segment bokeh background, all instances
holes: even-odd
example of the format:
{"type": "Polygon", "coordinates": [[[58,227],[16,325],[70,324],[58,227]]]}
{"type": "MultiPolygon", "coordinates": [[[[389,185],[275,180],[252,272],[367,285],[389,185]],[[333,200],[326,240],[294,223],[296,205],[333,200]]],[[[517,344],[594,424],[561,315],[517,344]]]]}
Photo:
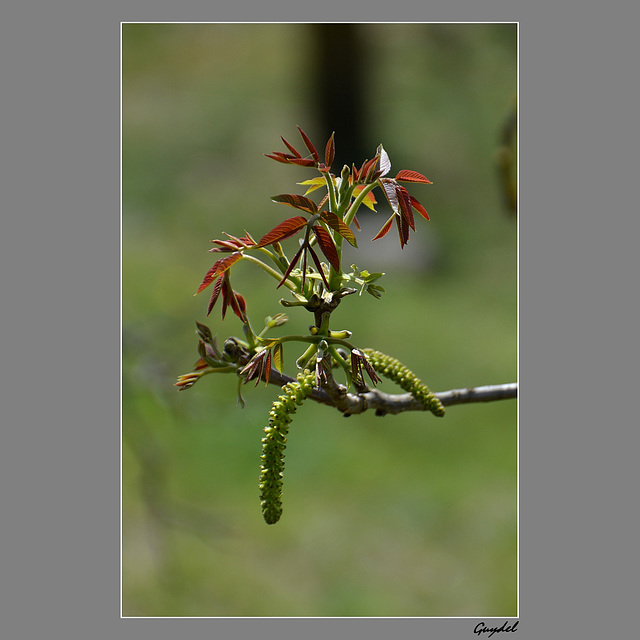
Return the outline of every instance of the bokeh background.
{"type": "MultiPolygon", "coordinates": [[[[416,216],[417,231],[402,252],[394,231],[381,241],[369,242],[388,214],[381,202],[377,215],[361,216],[360,250],[352,257],[360,268],[385,272],[383,299],[348,297],[334,315],[336,325],[354,331],[352,342],[397,356],[435,391],[517,380],[517,222],[497,159],[515,151],[511,138],[517,88],[517,25],[479,24],[126,24],[122,28],[122,332],[122,591],[124,616],[359,616],[515,616],[517,612],[517,401],[450,407],[442,420],[421,412],[378,418],[368,413],[346,419],[326,407],[305,403],[292,424],[287,450],[282,521],[268,527],[261,518],[258,495],[260,440],[277,387],[245,387],[246,408],[237,406],[234,376],[209,376],[188,391],[178,392],[172,383],[197,360],[195,321],[205,322],[221,341],[240,332],[240,323],[231,312],[222,323],[218,308],[205,320],[208,295],[192,296],[214,259],[207,251],[221,232],[263,234],[281,220],[284,211],[268,197],[283,192],[304,192],[296,183],[313,176],[312,170],[275,163],[262,154],[283,149],[280,134],[297,145],[299,124],[321,148],[335,129],[338,167],[372,157],[381,141],[390,155],[393,170],[416,169],[434,182],[410,189],[431,214],[431,223],[416,216]]],[[[269,277],[242,264],[233,282],[246,298],[253,323],[282,310],[269,277]]],[[[307,313],[290,310],[287,332],[306,331],[307,313]]]]}

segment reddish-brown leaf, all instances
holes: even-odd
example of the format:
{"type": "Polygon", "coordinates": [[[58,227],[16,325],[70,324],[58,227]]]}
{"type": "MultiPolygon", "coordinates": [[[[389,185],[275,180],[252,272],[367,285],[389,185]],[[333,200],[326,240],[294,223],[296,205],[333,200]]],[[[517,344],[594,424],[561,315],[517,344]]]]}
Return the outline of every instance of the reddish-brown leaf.
{"type": "Polygon", "coordinates": [[[275,160],[282,163],[289,163],[296,157],[291,155],[280,152],[274,152],[270,154],[265,154],[265,156],[275,160]]]}
{"type": "Polygon", "coordinates": [[[261,239],[256,246],[260,248],[275,242],[279,242],[295,234],[307,224],[307,219],[301,216],[296,216],[286,220],[279,224],[266,234],[261,239]]]}
{"type": "Polygon", "coordinates": [[[301,210],[314,214],[319,211],[315,202],[301,195],[293,194],[280,194],[271,197],[271,200],[288,205],[301,210]]]}
{"type": "Polygon", "coordinates": [[[221,278],[222,282],[222,310],[221,308],[222,319],[224,320],[229,303],[229,295],[232,291],[228,279],[223,277],[221,278]]]}
{"type": "Polygon", "coordinates": [[[364,162],[359,172],[360,178],[365,180],[367,182],[371,182],[370,177],[375,169],[379,160],[377,156],[370,160],[364,162]]]}
{"type": "Polygon", "coordinates": [[[314,159],[316,165],[319,161],[319,157],[318,153],[316,149],[308,137],[302,129],[298,126],[299,131],[307,148],[312,155],[314,159]]]}
{"type": "Polygon", "coordinates": [[[355,236],[351,230],[343,221],[339,216],[332,212],[322,212],[321,216],[323,221],[348,241],[353,246],[357,248],[357,242],[355,236]]]}
{"type": "Polygon", "coordinates": [[[212,268],[208,271],[198,289],[196,293],[197,294],[204,290],[220,274],[226,271],[242,257],[242,252],[235,252],[229,256],[222,258],[215,263],[212,268]]]}
{"type": "Polygon", "coordinates": [[[215,282],[210,300],[208,306],[206,315],[208,316],[211,312],[219,296],[223,280],[223,277],[219,277],[217,281],[215,282]]]}
{"type": "Polygon", "coordinates": [[[314,233],[318,241],[318,244],[323,253],[335,271],[340,271],[340,260],[334,243],[329,233],[319,225],[315,225],[313,228],[314,233]]]}
{"type": "Polygon", "coordinates": [[[265,382],[268,386],[270,379],[272,363],[272,355],[270,350],[269,349],[266,359],[264,370],[264,376],[265,382]]]}
{"type": "Polygon", "coordinates": [[[372,240],[373,241],[381,238],[385,236],[389,231],[391,227],[394,218],[398,218],[394,212],[390,217],[385,223],[381,229],[378,233],[372,240]]]}
{"type": "Polygon", "coordinates": [[[317,255],[313,249],[309,248],[308,250],[310,253],[319,273],[328,290],[329,288],[329,284],[327,280],[321,263],[317,255]]]}
{"type": "Polygon", "coordinates": [[[363,365],[373,384],[375,385],[382,381],[373,367],[367,359],[365,355],[363,355],[363,365]]]}
{"type": "Polygon", "coordinates": [[[369,164],[367,168],[366,179],[367,184],[373,182],[381,175],[380,166],[380,157],[376,156],[369,164]]]}
{"type": "Polygon", "coordinates": [[[291,152],[292,153],[297,157],[301,157],[301,155],[285,138],[281,136],[281,138],[284,143],[291,152]]]}
{"type": "Polygon", "coordinates": [[[402,170],[397,173],[395,180],[416,183],[432,184],[433,183],[420,173],[410,170],[402,170]]]}
{"type": "Polygon", "coordinates": [[[256,243],[245,230],[246,236],[241,238],[231,235],[225,232],[224,233],[230,240],[212,240],[211,242],[219,246],[209,249],[209,252],[222,252],[242,250],[250,247],[254,247],[256,243]]]}
{"type": "Polygon", "coordinates": [[[410,226],[415,232],[415,225],[414,218],[411,207],[410,195],[404,187],[397,186],[396,191],[400,206],[401,212],[404,222],[410,226]]]}
{"type": "Polygon", "coordinates": [[[302,166],[309,167],[315,167],[317,163],[313,160],[308,158],[291,158],[285,161],[285,162],[302,166]]]}
{"type": "Polygon", "coordinates": [[[335,156],[335,145],[334,138],[335,132],[333,132],[327,143],[325,150],[325,164],[327,168],[330,168],[335,156]]]}
{"type": "Polygon", "coordinates": [[[246,301],[242,295],[231,290],[230,291],[230,303],[231,307],[234,312],[243,323],[247,321],[246,314],[246,301]]]}
{"type": "Polygon", "coordinates": [[[252,357],[250,361],[239,371],[239,374],[244,376],[244,384],[256,378],[256,387],[259,382],[264,372],[266,351],[261,351],[252,357]]]}
{"type": "Polygon", "coordinates": [[[277,286],[276,289],[283,285],[294,268],[299,260],[305,246],[303,244],[299,249],[294,256],[284,274],[283,277],[277,286]]]}
{"type": "Polygon", "coordinates": [[[410,196],[411,205],[428,221],[430,220],[428,213],[426,210],[417,199],[412,196],[410,196]]]}
{"type": "Polygon", "coordinates": [[[403,216],[396,216],[395,218],[399,237],[402,250],[404,247],[408,241],[409,237],[409,226],[403,216]]]}
{"type": "Polygon", "coordinates": [[[219,245],[209,250],[209,252],[222,252],[235,251],[239,248],[235,244],[230,241],[218,240],[212,240],[211,242],[219,245]]]}

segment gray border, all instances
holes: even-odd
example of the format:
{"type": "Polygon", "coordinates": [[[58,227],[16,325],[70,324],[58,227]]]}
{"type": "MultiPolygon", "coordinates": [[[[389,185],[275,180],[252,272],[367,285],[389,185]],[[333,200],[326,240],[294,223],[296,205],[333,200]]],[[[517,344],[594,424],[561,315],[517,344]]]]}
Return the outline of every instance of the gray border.
{"type": "MultiPolygon", "coordinates": [[[[119,308],[118,33],[121,20],[326,20],[333,14],[327,10],[282,12],[279,5],[198,7],[155,2],[94,9],[78,1],[15,5],[3,11],[0,38],[3,90],[3,208],[2,259],[3,291],[21,304],[5,302],[2,471],[3,523],[2,630],[10,638],[240,638],[268,635],[311,638],[340,633],[382,637],[473,637],[474,620],[119,620],[118,368],[119,308]]],[[[637,597],[630,574],[633,524],[624,505],[630,494],[633,444],[620,426],[633,426],[616,401],[637,388],[637,376],[625,376],[635,341],[625,341],[616,360],[610,338],[631,331],[634,313],[626,298],[635,291],[634,228],[619,232],[626,221],[610,217],[612,210],[630,211],[620,186],[638,170],[627,158],[637,126],[630,119],[637,50],[633,50],[638,11],[623,4],[574,13],[556,4],[551,8],[500,2],[399,11],[397,1],[391,11],[367,15],[373,21],[452,20],[519,21],[521,65],[520,382],[520,501],[520,638],[561,637],[625,637],[624,614],[637,597]],[[624,125],[618,138],[610,127],[624,125]]],[[[364,14],[341,6],[333,15],[342,20],[362,20],[364,14]]]]}

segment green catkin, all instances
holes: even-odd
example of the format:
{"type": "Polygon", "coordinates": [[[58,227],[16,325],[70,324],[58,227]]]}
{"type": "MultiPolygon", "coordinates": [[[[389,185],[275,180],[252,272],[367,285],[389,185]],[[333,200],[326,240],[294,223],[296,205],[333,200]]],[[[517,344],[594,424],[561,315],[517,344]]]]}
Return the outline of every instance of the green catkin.
{"type": "Polygon", "coordinates": [[[262,513],[267,524],[276,524],[282,515],[282,493],[285,451],[289,425],[298,407],[312,391],[315,379],[315,372],[306,371],[297,375],[297,380],[287,383],[282,389],[283,393],[274,401],[269,416],[269,424],[264,428],[265,436],[262,440],[261,471],[259,484],[262,513]]]}
{"type": "Polygon", "coordinates": [[[421,380],[416,377],[409,369],[398,360],[380,352],[370,349],[363,349],[369,361],[377,373],[393,381],[419,401],[436,416],[440,417],[444,416],[445,411],[444,407],[440,401],[421,380]]]}

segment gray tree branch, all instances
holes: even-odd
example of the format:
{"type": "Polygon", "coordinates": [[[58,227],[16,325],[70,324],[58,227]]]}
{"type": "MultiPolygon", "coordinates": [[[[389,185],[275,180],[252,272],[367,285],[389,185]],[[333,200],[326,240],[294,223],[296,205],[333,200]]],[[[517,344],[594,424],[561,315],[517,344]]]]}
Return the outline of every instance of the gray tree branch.
{"type": "MultiPolygon", "coordinates": [[[[373,388],[357,394],[348,393],[343,385],[339,385],[330,375],[328,381],[323,388],[315,387],[309,398],[317,402],[336,408],[346,416],[358,414],[368,410],[375,410],[377,415],[398,414],[407,411],[424,411],[429,410],[409,393],[399,394],[389,394],[373,388]]],[[[517,398],[518,386],[516,382],[496,385],[489,385],[444,391],[435,393],[444,406],[493,401],[517,398]]],[[[272,368],[269,383],[281,386],[294,380],[272,368]]]]}

